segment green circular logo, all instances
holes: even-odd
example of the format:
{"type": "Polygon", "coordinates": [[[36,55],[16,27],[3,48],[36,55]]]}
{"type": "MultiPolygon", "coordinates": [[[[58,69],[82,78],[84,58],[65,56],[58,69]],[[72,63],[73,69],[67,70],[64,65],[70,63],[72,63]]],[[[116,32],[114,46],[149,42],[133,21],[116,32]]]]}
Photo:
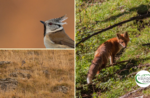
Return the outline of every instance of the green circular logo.
{"type": "Polygon", "coordinates": [[[145,70],[142,70],[138,72],[135,77],[135,80],[138,86],[142,87],[146,87],[150,85],[150,73],[149,72],[145,70]]]}

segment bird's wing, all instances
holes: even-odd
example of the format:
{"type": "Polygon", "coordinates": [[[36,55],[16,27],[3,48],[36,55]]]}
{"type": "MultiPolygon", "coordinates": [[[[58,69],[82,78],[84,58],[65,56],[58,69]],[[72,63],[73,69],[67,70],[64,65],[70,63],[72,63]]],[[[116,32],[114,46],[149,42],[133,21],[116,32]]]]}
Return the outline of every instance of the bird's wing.
{"type": "Polygon", "coordinates": [[[74,48],[74,41],[63,31],[58,31],[58,32],[50,34],[49,36],[52,41],[56,44],[65,45],[69,47],[74,48]]]}
{"type": "Polygon", "coordinates": [[[66,45],[72,48],[74,48],[74,41],[71,39],[63,39],[65,40],[61,40],[59,44],[64,45],[66,45]]]}

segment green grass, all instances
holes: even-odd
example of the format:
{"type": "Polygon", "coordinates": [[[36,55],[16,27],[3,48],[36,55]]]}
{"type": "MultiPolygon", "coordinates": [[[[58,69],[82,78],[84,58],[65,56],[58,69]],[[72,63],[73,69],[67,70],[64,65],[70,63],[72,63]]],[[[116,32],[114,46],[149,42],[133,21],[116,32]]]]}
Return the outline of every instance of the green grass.
{"type": "MultiPolygon", "coordinates": [[[[121,33],[128,32],[129,35],[131,40],[128,44],[128,46],[123,53],[116,62],[131,59],[132,61],[133,66],[136,66],[140,64],[145,64],[150,62],[150,47],[146,46],[142,46],[142,44],[146,43],[150,43],[150,28],[150,18],[148,18],[143,20],[145,25],[144,24],[144,28],[139,28],[140,24],[139,21],[136,25],[135,21],[132,21],[102,33],[94,36],[79,45],[76,49],[76,84],[78,88],[78,86],[86,84],[86,77],[90,64],[94,57],[94,53],[98,47],[100,45],[107,40],[116,36],[117,33],[121,33]]],[[[120,22],[128,19],[137,15],[137,10],[143,8],[140,6],[148,6],[150,1],[146,0],[105,0],[104,2],[100,2],[100,0],[97,0],[98,2],[89,3],[85,0],[76,0],[76,43],[80,41],[83,38],[93,33],[98,30],[103,29],[110,26],[120,22]]],[[[120,74],[118,74],[124,78],[119,79],[115,74],[113,76],[109,77],[102,81],[101,78],[99,81],[95,81],[96,83],[99,82],[97,88],[98,88],[103,91],[99,96],[97,92],[93,93],[93,95],[102,97],[103,98],[115,98],[125,94],[126,93],[135,89],[136,84],[134,78],[134,76],[127,78],[126,76],[134,72],[141,70],[142,69],[134,69],[132,68],[127,71],[125,71],[120,74]]],[[[115,66],[109,68],[103,69],[98,77],[98,79],[106,75],[115,73],[117,69],[118,70],[125,68],[126,64],[125,63],[123,64],[119,64],[115,66]]]]}

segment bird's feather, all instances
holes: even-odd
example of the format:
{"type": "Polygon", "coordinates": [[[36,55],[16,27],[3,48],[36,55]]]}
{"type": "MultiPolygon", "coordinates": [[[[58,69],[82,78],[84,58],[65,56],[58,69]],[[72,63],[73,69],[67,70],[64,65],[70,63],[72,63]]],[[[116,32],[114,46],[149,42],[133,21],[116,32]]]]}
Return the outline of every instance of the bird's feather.
{"type": "Polygon", "coordinates": [[[51,40],[52,41],[56,44],[64,45],[68,46],[72,48],[74,48],[74,41],[66,34],[64,30],[60,30],[62,31],[58,31],[49,35],[49,37],[51,40]]]}

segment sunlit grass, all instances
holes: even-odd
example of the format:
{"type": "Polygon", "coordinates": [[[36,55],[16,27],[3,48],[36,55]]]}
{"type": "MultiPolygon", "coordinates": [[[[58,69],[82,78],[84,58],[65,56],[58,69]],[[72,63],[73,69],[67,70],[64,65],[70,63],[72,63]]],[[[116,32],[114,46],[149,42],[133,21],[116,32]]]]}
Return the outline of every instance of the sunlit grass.
{"type": "MultiPolygon", "coordinates": [[[[130,41],[125,51],[119,58],[117,62],[125,60],[134,59],[133,64],[135,67],[139,64],[145,64],[150,62],[150,54],[149,47],[147,46],[142,46],[142,44],[146,43],[150,43],[150,33],[149,35],[150,29],[150,19],[148,18],[143,20],[146,25],[140,30],[138,30],[139,23],[136,24],[135,21],[132,21],[119,26],[107,31],[100,34],[94,36],[77,46],[76,51],[77,55],[76,56],[76,85],[82,85],[86,83],[86,78],[89,67],[94,57],[94,53],[98,47],[100,45],[107,40],[116,36],[117,33],[121,33],[128,32],[129,35],[131,40],[130,41]],[[145,59],[143,60],[137,60],[139,59],[145,59]]],[[[130,19],[132,17],[137,16],[137,11],[140,6],[143,5],[147,6],[150,2],[147,0],[114,0],[106,0],[102,2],[98,1],[93,3],[88,3],[88,1],[84,0],[77,0],[76,5],[77,3],[76,10],[76,43],[80,41],[83,38],[97,31],[94,30],[100,30],[120,22],[126,20],[130,19]]],[[[114,74],[114,77],[109,77],[109,79],[105,82],[98,84],[101,85],[97,88],[102,89],[106,88],[108,89],[103,92],[102,91],[100,97],[105,98],[116,98],[130,91],[135,90],[133,89],[136,85],[136,84],[134,80],[134,77],[125,78],[116,80],[116,76],[114,74]]],[[[118,65],[108,68],[102,70],[99,76],[100,77],[107,75],[107,74],[115,72],[114,70],[123,68],[119,64],[118,65]]],[[[130,69],[129,72],[124,72],[123,75],[124,77],[127,75],[138,71],[142,69],[130,69]]],[[[96,82],[100,82],[102,81],[98,81],[96,82]]],[[[93,94],[96,96],[94,92],[93,94]]]]}
{"type": "Polygon", "coordinates": [[[57,97],[64,98],[73,98],[74,96],[74,51],[72,50],[1,50],[0,53],[1,61],[11,61],[11,64],[7,64],[3,66],[0,66],[0,79],[9,78],[13,78],[17,80],[18,82],[17,88],[14,90],[7,91],[0,94],[0,98],[49,98],[59,98],[57,97]],[[64,93],[60,91],[58,91],[52,88],[59,86],[60,85],[65,86],[68,88],[67,93],[64,93]],[[30,74],[31,76],[29,79],[18,74],[18,75],[19,76],[15,77],[10,76],[11,73],[17,73],[30,74]],[[25,64],[21,65],[23,60],[25,61],[25,64]]]}

